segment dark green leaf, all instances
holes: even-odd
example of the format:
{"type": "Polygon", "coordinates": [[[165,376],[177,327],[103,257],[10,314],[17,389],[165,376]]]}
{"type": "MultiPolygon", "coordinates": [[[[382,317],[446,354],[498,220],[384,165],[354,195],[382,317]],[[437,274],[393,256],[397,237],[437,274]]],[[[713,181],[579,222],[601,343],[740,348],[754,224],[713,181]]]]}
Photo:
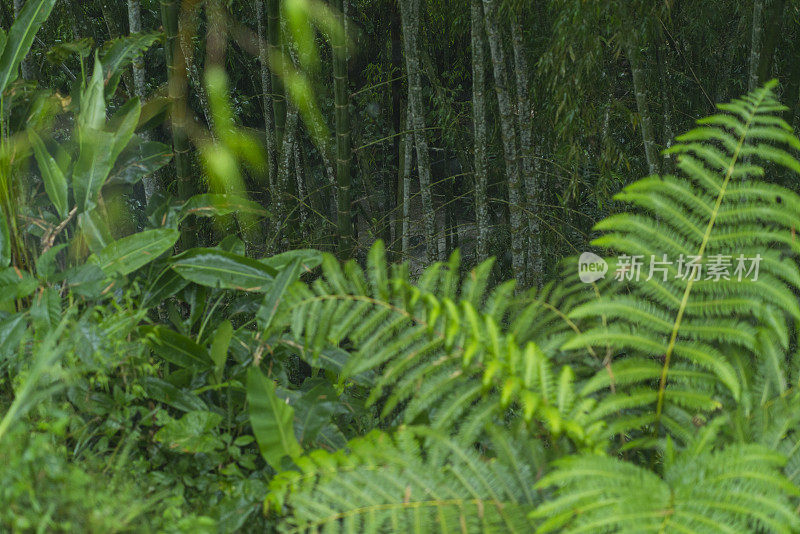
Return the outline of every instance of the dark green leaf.
{"type": "Polygon", "coordinates": [[[214,249],[195,248],[188,251],[174,258],[171,263],[173,269],[186,279],[201,285],[216,288],[237,289],[247,291],[267,291],[277,271],[259,262],[246,257],[214,249]]]}
{"type": "Polygon", "coordinates": [[[294,262],[299,261],[303,272],[310,272],[322,263],[322,253],[316,250],[310,249],[295,249],[273,256],[259,260],[263,263],[273,268],[277,271],[281,271],[286,268],[294,262]]]}
{"type": "Polygon", "coordinates": [[[81,231],[90,251],[95,252],[99,252],[109,245],[113,241],[110,231],[106,222],[97,209],[93,209],[79,214],[77,220],[78,226],[81,231]]]}
{"type": "Polygon", "coordinates": [[[266,211],[258,204],[254,202],[232,194],[200,194],[192,197],[185,202],[180,212],[179,220],[183,220],[190,215],[194,215],[203,217],[222,216],[234,213],[247,213],[257,215],[265,215],[266,211]]]}
{"type": "Polygon", "coordinates": [[[263,457],[275,470],[280,469],[282,459],[286,456],[293,458],[302,454],[303,450],[295,437],[293,424],[294,418],[294,409],[277,397],[273,381],[264,376],[262,372],[256,367],[250,367],[248,371],[247,384],[247,395],[251,425],[263,457]]]}
{"type": "Polygon", "coordinates": [[[179,231],[172,229],[155,229],[134,234],[120,239],[110,244],[101,251],[91,256],[88,260],[98,265],[109,276],[118,275],[126,275],[153,261],[166,251],[172,248],[180,236],[179,231]]]}
{"type": "Polygon", "coordinates": [[[64,274],[65,279],[74,293],[88,298],[97,298],[111,290],[113,285],[108,279],[105,273],[97,266],[93,264],[84,264],[84,265],[67,270],[64,274]]]}
{"type": "Polygon", "coordinates": [[[279,273],[269,288],[261,305],[257,313],[257,317],[259,324],[259,328],[263,331],[269,328],[276,313],[287,287],[297,279],[300,271],[300,258],[298,258],[288,267],[284,267],[279,273]]]}
{"type": "Polygon", "coordinates": [[[165,381],[155,377],[143,377],[142,384],[149,397],[156,401],[161,402],[179,410],[186,412],[207,410],[208,408],[204,402],[196,395],[188,391],[182,390],[165,381]]]}
{"type": "Polygon", "coordinates": [[[170,147],[162,143],[152,141],[138,142],[134,141],[122,152],[105,185],[133,185],[143,178],[161,168],[169,162],[172,157],[172,153],[170,147]]]}
{"type": "Polygon", "coordinates": [[[53,157],[49,153],[44,143],[37,133],[32,129],[28,128],[27,132],[33,149],[34,154],[42,176],[46,192],[57,212],[62,218],[66,216],[68,209],[68,187],[66,179],[60,167],[53,157]]]}
{"type": "Polygon", "coordinates": [[[56,263],[56,259],[59,252],[64,249],[67,245],[65,242],[54,246],[39,256],[36,260],[36,272],[39,277],[45,280],[47,280],[55,274],[57,266],[56,263]]]}
{"type": "Polygon", "coordinates": [[[56,0],[28,0],[20,11],[10,29],[0,59],[0,93],[4,92],[10,82],[14,81],[18,75],[18,69],[21,62],[27,54],[38,31],[51,12],[56,0]]]}
{"type": "Polygon", "coordinates": [[[190,282],[171,269],[167,268],[162,270],[147,288],[144,294],[143,301],[143,305],[147,307],[152,307],[157,305],[169,297],[174,295],[189,284],[190,282]]]}
{"type": "Polygon", "coordinates": [[[144,337],[155,353],[167,361],[180,367],[200,371],[208,369],[213,363],[206,349],[187,337],[166,327],[160,326],[146,326],[140,327],[140,334],[144,337]]]}
{"type": "Polygon", "coordinates": [[[233,328],[230,321],[225,320],[217,327],[212,340],[210,351],[211,358],[214,364],[214,374],[217,381],[221,380],[230,344],[233,334],[233,328]]]}

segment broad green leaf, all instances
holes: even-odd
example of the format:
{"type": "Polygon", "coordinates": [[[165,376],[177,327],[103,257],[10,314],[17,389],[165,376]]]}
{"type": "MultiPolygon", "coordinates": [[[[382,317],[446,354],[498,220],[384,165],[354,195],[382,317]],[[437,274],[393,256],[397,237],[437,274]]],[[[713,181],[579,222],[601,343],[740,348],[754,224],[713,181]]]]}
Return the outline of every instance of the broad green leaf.
{"type": "Polygon", "coordinates": [[[214,365],[214,375],[217,382],[221,381],[224,368],[227,357],[228,351],[233,334],[233,328],[230,321],[224,320],[217,328],[213,337],[210,349],[210,355],[214,365]]]}
{"type": "Polygon", "coordinates": [[[64,274],[64,279],[69,285],[71,291],[76,294],[88,298],[98,298],[107,293],[112,289],[114,284],[108,278],[104,272],[96,265],[89,263],[67,270],[64,274]]]}
{"type": "Polygon", "coordinates": [[[247,291],[264,291],[268,289],[276,273],[273,269],[249,258],[215,249],[194,248],[174,258],[171,262],[172,268],[186,279],[201,285],[217,288],[237,289],[247,291]]]}
{"type": "Polygon", "coordinates": [[[203,217],[222,216],[234,213],[247,213],[257,215],[265,215],[266,211],[258,204],[254,202],[232,194],[200,194],[192,197],[183,204],[179,216],[179,221],[181,221],[190,215],[194,215],[203,217]]]}
{"type": "Polygon", "coordinates": [[[285,268],[278,274],[273,282],[270,286],[260,307],[257,313],[257,318],[259,323],[259,327],[262,331],[268,330],[277,311],[279,305],[288,286],[296,280],[300,272],[300,260],[298,257],[290,266],[285,268]]]}
{"type": "Polygon", "coordinates": [[[1,27],[0,29],[0,55],[2,55],[2,53],[5,49],[5,47],[7,43],[7,35],[5,31],[1,27]]]}
{"type": "Polygon", "coordinates": [[[104,76],[107,81],[106,94],[113,95],[116,90],[122,73],[125,67],[144,51],[155,43],[160,37],[160,33],[139,33],[139,34],[118,38],[105,43],[102,59],[104,70],[104,76]]]}
{"type": "Polygon", "coordinates": [[[115,134],[96,129],[79,127],[77,131],[79,154],[72,173],[73,190],[79,214],[91,210],[96,206],[96,200],[99,193],[114,164],[114,160],[112,148],[116,140],[115,134]]]}
{"type": "Polygon", "coordinates": [[[210,453],[225,447],[224,443],[214,432],[223,419],[221,415],[207,411],[190,411],[177,420],[171,420],[155,434],[154,438],[172,449],[188,453],[210,453]]]}
{"type": "Polygon", "coordinates": [[[114,115],[110,120],[107,127],[108,131],[114,132],[114,143],[111,148],[113,161],[115,162],[119,156],[130,143],[136,129],[141,112],[141,105],[138,98],[133,98],[125,103],[114,115]]]}
{"type": "Polygon", "coordinates": [[[161,402],[179,410],[186,412],[207,410],[208,406],[196,395],[188,391],[180,389],[169,383],[161,379],[154,377],[144,377],[141,381],[143,386],[149,397],[158,402],[161,402]]]}
{"type": "Polygon", "coordinates": [[[293,458],[299,456],[303,451],[294,434],[294,409],[276,396],[274,382],[266,377],[257,367],[250,367],[248,371],[247,384],[247,395],[251,425],[262,455],[267,463],[275,469],[280,470],[282,459],[286,456],[293,458]]]}
{"type": "Polygon", "coordinates": [[[9,266],[11,262],[11,247],[10,234],[4,210],[0,207],[0,268],[9,266]]]}
{"type": "Polygon", "coordinates": [[[139,330],[153,350],[161,357],[167,361],[180,367],[200,371],[208,369],[213,363],[206,349],[187,337],[166,327],[160,326],[142,326],[139,330]]]}
{"type": "Polygon", "coordinates": [[[45,190],[50,200],[53,204],[57,212],[62,218],[67,215],[68,207],[68,188],[66,179],[60,167],[53,157],[49,153],[44,143],[37,133],[33,129],[28,128],[27,133],[31,143],[36,160],[43,178],[45,190]]]}
{"type": "Polygon", "coordinates": [[[32,44],[35,35],[49,15],[57,0],[28,0],[20,11],[9,31],[0,59],[0,93],[4,92],[10,82],[14,81],[18,75],[19,65],[27,54],[32,44]]]}
{"type": "Polygon", "coordinates": [[[89,56],[94,46],[94,40],[91,38],[85,38],[63,43],[59,43],[51,47],[46,54],[47,60],[56,65],[66,62],[75,54],[81,58],[85,58],[89,56]]]}
{"type": "Polygon", "coordinates": [[[96,208],[91,210],[78,214],[77,222],[78,226],[81,231],[90,251],[94,253],[101,251],[113,241],[110,231],[106,222],[96,208]]]}
{"type": "Polygon", "coordinates": [[[156,259],[162,254],[172,248],[180,236],[180,231],[173,229],[156,229],[141,232],[120,239],[111,243],[101,251],[89,257],[89,261],[96,263],[108,276],[119,275],[124,276],[138,269],[156,259]]]}
{"type": "Polygon", "coordinates": [[[172,158],[171,148],[165,144],[153,141],[132,143],[123,151],[117,160],[114,167],[106,181],[106,185],[132,185],[166,165],[172,158]]]}
{"type": "Polygon", "coordinates": [[[106,118],[106,108],[104,96],[104,91],[102,65],[96,52],[93,74],[87,87],[80,93],[80,111],[77,123],[79,131],[84,129],[101,130],[105,124],[106,118]]]}
{"type": "Polygon", "coordinates": [[[281,271],[289,266],[296,260],[300,261],[301,272],[310,272],[322,263],[322,253],[313,249],[296,249],[258,260],[273,268],[277,271],[281,271]]]}

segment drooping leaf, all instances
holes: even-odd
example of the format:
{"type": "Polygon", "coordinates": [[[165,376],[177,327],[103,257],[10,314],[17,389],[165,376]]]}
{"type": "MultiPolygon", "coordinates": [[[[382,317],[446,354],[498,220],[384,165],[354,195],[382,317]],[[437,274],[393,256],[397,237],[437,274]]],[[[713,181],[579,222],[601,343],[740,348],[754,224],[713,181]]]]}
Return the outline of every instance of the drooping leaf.
{"type": "Polygon", "coordinates": [[[152,141],[138,142],[134,141],[121,153],[105,185],[132,185],[166,165],[172,157],[172,153],[170,147],[162,143],[152,141]]]}
{"type": "Polygon", "coordinates": [[[104,76],[106,80],[106,91],[108,95],[113,95],[117,87],[124,68],[128,65],[138,56],[157,41],[160,37],[160,33],[141,33],[133,35],[118,38],[105,43],[102,57],[102,61],[104,69],[104,76]]]}
{"type": "Polygon", "coordinates": [[[275,270],[249,258],[215,249],[196,248],[188,251],[174,258],[171,263],[172,267],[182,276],[188,280],[208,287],[234,289],[249,291],[266,291],[276,274],[275,270]]]}
{"type": "Polygon", "coordinates": [[[249,405],[250,421],[261,452],[266,462],[276,469],[280,468],[282,459],[286,456],[293,458],[300,455],[303,451],[294,434],[294,409],[276,396],[274,382],[267,378],[257,367],[250,367],[248,371],[247,384],[247,397],[249,405]]]}
{"type": "Polygon", "coordinates": [[[48,61],[56,65],[66,62],[73,54],[77,54],[79,57],[84,58],[89,56],[94,46],[94,40],[89,37],[63,43],[59,43],[51,47],[46,54],[48,61]]]}
{"type": "Polygon", "coordinates": [[[177,420],[171,420],[154,435],[155,439],[173,449],[188,453],[210,453],[224,447],[222,440],[213,432],[223,419],[221,415],[207,411],[190,411],[177,420]]]}
{"type": "Polygon", "coordinates": [[[186,390],[180,389],[169,383],[161,379],[154,377],[143,377],[142,384],[149,397],[179,410],[186,412],[207,410],[208,406],[196,395],[186,390]]]}
{"type": "Polygon", "coordinates": [[[296,261],[300,261],[301,272],[309,272],[322,264],[322,253],[313,249],[296,249],[258,260],[273,268],[277,271],[281,271],[296,261]]]}
{"type": "Polygon", "coordinates": [[[202,371],[211,367],[213,363],[206,349],[187,337],[166,327],[159,325],[157,326],[146,326],[140,327],[140,334],[144,337],[155,353],[167,361],[180,367],[197,371],[202,371]]]}
{"type": "Polygon", "coordinates": [[[88,260],[98,265],[109,276],[117,275],[124,276],[138,269],[154,260],[173,246],[180,236],[179,231],[174,229],[156,229],[140,232],[120,239],[111,243],[101,251],[91,256],[88,260]]]}
{"type": "Polygon", "coordinates": [[[41,172],[46,193],[58,213],[62,218],[66,216],[68,209],[68,187],[66,179],[63,172],[58,164],[48,151],[44,143],[37,133],[32,129],[28,128],[27,132],[30,140],[37,163],[41,172]]]}
{"type": "Polygon", "coordinates": [[[20,11],[9,31],[0,59],[0,93],[4,92],[10,82],[14,81],[18,75],[18,69],[21,62],[27,54],[33,42],[35,35],[49,15],[57,0],[28,0],[20,11]]]}
{"type": "Polygon", "coordinates": [[[222,216],[235,213],[246,213],[256,215],[265,215],[266,211],[258,204],[254,202],[233,194],[200,194],[192,197],[186,201],[180,211],[179,220],[183,220],[190,215],[194,215],[203,217],[222,216]]]}

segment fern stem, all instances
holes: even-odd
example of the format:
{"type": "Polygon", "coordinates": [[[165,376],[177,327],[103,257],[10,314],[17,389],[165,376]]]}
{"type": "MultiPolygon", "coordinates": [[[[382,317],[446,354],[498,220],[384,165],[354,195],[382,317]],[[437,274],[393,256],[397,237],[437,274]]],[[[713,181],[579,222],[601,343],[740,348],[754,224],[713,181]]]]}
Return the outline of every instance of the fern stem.
{"type": "MultiPolygon", "coordinates": [[[[676,345],[678,333],[694,282],[694,277],[689,276],[686,288],[683,295],[665,354],[665,359],[660,378],[657,402],[654,433],[659,430],[666,384],[666,380],[672,354],[676,345]]],[[[732,157],[713,209],[697,255],[702,259],[706,247],[728,185],[754,116],[764,96],[764,92],[760,91],[752,112],[749,116],[732,157]]]]}

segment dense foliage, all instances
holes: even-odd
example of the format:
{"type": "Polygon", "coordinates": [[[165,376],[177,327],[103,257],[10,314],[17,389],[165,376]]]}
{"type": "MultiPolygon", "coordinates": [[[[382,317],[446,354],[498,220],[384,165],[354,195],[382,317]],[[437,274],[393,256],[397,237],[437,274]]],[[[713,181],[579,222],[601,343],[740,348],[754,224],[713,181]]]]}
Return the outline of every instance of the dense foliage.
{"type": "MultiPolygon", "coordinates": [[[[794,3],[754,1],[749,72],[730,72],[742,94],[673,139],[675,108],[693,117],[706,102],[673,102],[687,80],[664,68],[688,51],[699,29],[678,22],[711,7],[557,1],[538,4],[472,0],[467,11],[451,2],[333,2],[298,1],[194,2],[127,0],[128,33],[120,25],[121,3],[30,0],[2,6],[7,30],[0,33],[0,515],[0,529],[13,532],[800,532],[800,320],[798,255],[800,143],[792,127],[799,83],[767,81],[774,69],[784,75],[779,18],[796,10],[794,3]],[[561,258],[565,244],[594,249],[608,273],[587,281],[576,257],[561,258]],[[656,53],[662,119],[650,115],[655,84],[647,81],[647,53],[656,53]],[[538,27],[549,29],[547,44],[532,38],[538,27]],[[471,111],[461,101],[471,82],[471,111]],[[634,262],[650,257],[651,272],[634,262]],[[631,82],[630,100],[619,94],[631,82]]],[[[718,2],[715,13],[741,18],[741,7],[718,2]]],[[[732,65],[741,47],[733,40],[727,61],[732,65]]]]}

